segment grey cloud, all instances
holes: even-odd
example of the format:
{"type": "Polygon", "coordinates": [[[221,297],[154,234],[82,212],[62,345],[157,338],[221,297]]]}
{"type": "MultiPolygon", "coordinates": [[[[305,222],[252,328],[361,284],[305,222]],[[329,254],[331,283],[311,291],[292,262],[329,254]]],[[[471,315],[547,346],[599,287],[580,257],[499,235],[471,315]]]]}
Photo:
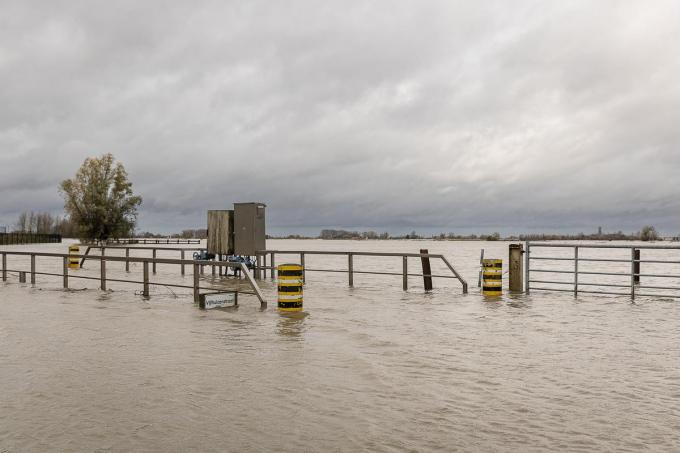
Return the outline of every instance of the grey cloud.
{"type": "Polygon", "coordinates": [[[111,151],[123,162],[144,201],[139,227],[166,232],[204,224],[205,209],[229,206],[233,201],[256,200],[268,203],[270,227],[291,232],[306,226],[373,226],[387,229],[420,228],[451,230],[486,228],[520,231],[537,228],[574,230],[598,226],[633,230],[650,221],[671,234],[680,231],[679,133],[676,124],[680,108],[678,3],[660,0],[655,2],[435,1],[319,2],[150,2],[3,1],[0,22],[0,223],[12,223],[21,209],[62,209],[56,189],[59,181],[72,175],[85,157],[111,151]]]}

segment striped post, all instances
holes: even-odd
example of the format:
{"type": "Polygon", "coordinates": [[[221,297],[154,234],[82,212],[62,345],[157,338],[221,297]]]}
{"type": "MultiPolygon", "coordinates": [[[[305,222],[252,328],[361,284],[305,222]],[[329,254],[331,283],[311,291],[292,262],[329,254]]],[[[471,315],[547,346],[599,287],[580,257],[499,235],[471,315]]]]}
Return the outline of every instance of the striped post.
{"type": "Polygon", "coordinates": [[[483,273],[482,294],[486,296],[502,296],[502,259],[483,259],[482,262],[483,273]]]}
{"type": "Polygon", "coordinates": [[[303,278],[304,270],[303,266],[296,264],[282,264],[277,267],[278,273],[278,307],[280,311],[289,312],[296,312],[303,310],[303,278]]]}

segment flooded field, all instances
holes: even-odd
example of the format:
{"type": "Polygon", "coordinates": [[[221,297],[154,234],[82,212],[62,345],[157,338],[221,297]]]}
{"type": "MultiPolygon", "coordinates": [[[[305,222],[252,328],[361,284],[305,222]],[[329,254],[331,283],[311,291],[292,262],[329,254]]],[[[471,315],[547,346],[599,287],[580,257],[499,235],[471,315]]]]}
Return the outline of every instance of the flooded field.
{"type": "MultiPolygon", "coordinates": [[[[413,253],[422,248],[445,255],[470,283],[470,294],[465,296],[455,279],[434,279],[435,290],[425,295],[420,278],[411,277],[409,291],[401,291],[401,277],[357,274],[350,289],[344,273],[307,273],[304,314],[284,317],[276,311],[274,283],[269,279],[260,283],[270,306],[264,311],[255,297],[243,296],[237,309],[201,311],[194,306],[190,289],[154,286],[149,301],[140,297],[140,284],[110,283],[108,292],[99,291],[97,280],[71,280],[72,291],[62,291],[60,277],[38,276],[38,285],[20,284],[13,272],[7,285],[0,282],[0,452],[86,451],[109,452],[341,451],[412,452],[444,451],[677,452],[680,448],[680,299],[614,296],[542,292],[484,300],[476,286],[480,248],[486,248],[486,256],[507,258],[507,243],[478,242],[270,240],[267,247],[280,250],[352,250],[413,253]]],[[[355,270],[401,270],[401,258],[356,257],[355,270]]],[[[152,281],[191,285],[191,270],[182,278],[178,266],[160,266],[152,281]]],[[[306,257],[307,268],[346,269],[346,258],[306,257]]],[[[141,266],[134,263],[128,276],[122,263],[108,263],[109,277],[141,280],[141,266]]],[[[2,249],[65,252],[67,245],[11,246],[2,249]]],[[[61,260],[38,259],[38,270],[61,271],[61,260]]],[[[98,264],[90,261],[73,275],[99,276],[98,264]]],[[[28,258],[10,258],[9,268],[29,270],[28,258]]],[[[432,262],[435,274],[451,274],[440,263],[432,262]]],[[[420,263],[412,258],[409,272],[419,272],[420,263]]],[[[613,269],[606,263],[590,265],[592,269],[613,269]]],[[[202,283],[216,280],[207,270],[202,283]]],[[[178,251],[158,257],[179,258],[178,251]]]]}

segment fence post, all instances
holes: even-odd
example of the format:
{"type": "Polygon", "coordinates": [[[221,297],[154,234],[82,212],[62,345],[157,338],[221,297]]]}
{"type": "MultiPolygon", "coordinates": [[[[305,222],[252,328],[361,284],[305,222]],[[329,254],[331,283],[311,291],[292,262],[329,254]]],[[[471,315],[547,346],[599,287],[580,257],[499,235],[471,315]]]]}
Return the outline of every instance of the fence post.
{"type": "Polygon", "coordinates": [[[157,249],[154,248],[152,251],[153,262],[152,269],[153,274],[156,274],[157,269],[156,265],[157,249]]]}
{"type": "Polygon", "coordinates": [[[421,256],[424,254],[429,254],[428,249],[420,249],[423,278],[424,286],[425,291],[429,291],[432,290],[432,283],[431,268],[429,256],[421,256]]]}
{"type": "Polygon", "coordinates": [[[194,263],[193,268],[193,288],[194,302],[198,303],[199,301],[199,265],[194,263]]]}
{"type": "Polygon", "coordinates": [[[578,283],[579,261],[579,247],[575,245],[574,250],[574,292],[575,298],[578,294],[578,283]]]}
{"type": "Polygon", "coordinates": [[[635,297],[635,248],[632,247],[631,250],[631,297],[634,301],[635,297]]]}
{"type": "Polygon", "coordinates": [[[350,253],[348,253],[348,272],[349,286],[351,287],[355,286],[353,284],[353,272],[354,274],[353,267],[353,255],[350,251],[350,253]]]}
{"type": "Polygon", "coordinates": [[[402,258],[402,277],[403,281],[402,286],[405,292],[408,288],[408,258],[405,254],[402,258]]]}
{"type": "Polygon", "coordinates": [[[34,254],[32,254],[31,257],[31,284],[35,286],[36,280],[36,273],[35,275],[36,269],[36,258],[34,254]]]}
{"type": "Polygon", "coordinates": [[[2,278],[3,282],[6,282],[7,280],[7,257],[6,253],[2,253],[2,278]]]}
{"type": "Polygon", "coordinates": [[[145,260],[143,263],[143,296],[145,297],[149,297],[149,265],[148,261],[145,260]]]}
{"type": "Polygon", "coordinates": [[[480,265],[480,269],[478,273],[478,287],[482,288],[481,287],[483,270],[482,272],[482,270],[483,266],[482,266],[484,258],[484,249],[481,249],[480,255],[480,259],[479,263],[480,265]]]}
{"type": "Polygon", "coordinates": [[[67,257],[63,257],[63,287],[64,289],[68,289],[68,266],[69,258],[67,257]]]}
{"type": "Polygon", "coordinates": [[[106,291],[106,261],[103,254],[104,253],[104,249],[102,249],[102,256],[100,260],[100,287],[102,291],[106,291]]]}
{"type": "MultiPolygon", "coordinates": [[[[185,266],[184,262],[182,262],[181,267],[181,275],[184,276],[185,274],[185,266]]],[[[185,259],[185,251],[183,250],[181,250],[181,260],[184,261],[185,259]]]]}
{"type": "Polygon", "coordinates": [[[641,283],[640,282],[640,259],[641,253],[640,249],[634,249],[634,275],[634,282],[637,284],[641,283]]]}
{"type": "Polygon", "coordinates": [[[126,272],[129,272],[130,264],[129,258],[130,254],[130,250],[129,247],[126,247],[126,265],[125,263],[126,272]]]}
{"type": "Polygon", "coordinates": [[[302,276],[303,284],[305,281],[306,273],[305,258],[305,254],[303,253],[300,254],[301,265],[303,269],[302,270],[302,276]]]}
{"type": "Polygon", "coordinates": [[[530,242],[526,240],[525,246],[526,244],[525,263],[525,276],[526,294],[530,294],[530,242]]]}
{"type": "Polygon", "coordinates": [[[273,252],[271,252],[270,262],[271,266],[271,279],[274,279],[275,277],[275,253],[273,252]]]}

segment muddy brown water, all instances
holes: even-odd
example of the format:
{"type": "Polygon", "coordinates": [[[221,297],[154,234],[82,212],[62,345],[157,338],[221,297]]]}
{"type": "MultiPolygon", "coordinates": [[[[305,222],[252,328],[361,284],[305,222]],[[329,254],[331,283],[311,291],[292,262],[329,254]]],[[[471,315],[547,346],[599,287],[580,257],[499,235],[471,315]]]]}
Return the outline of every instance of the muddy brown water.
{"type": "MultiPolygon", "coordinates": [[[[470,294],[464,297],[456,280],[435,279],[435,291],[424,295],[419,278],[410,278],[411,288],[403,292],[400,277],[356,274],[354,289],[347,288],[347,274],[307,273],[304,314],[284,317],[275,308],[275,287],[270,279],[261,283],[270,305],[263,311],[255,298],[244,296],[238,309],[201,311],[194,306],[189,290],[153,286],[150,300],[139,297],[140,285],[109,283],[110,291],[98,291],[97,281],[71,280],[73,291],[62,292],[60,278],[39,276],[36,287],[19,284],[16,275],[0,287],[0,452],[89,451],[93,452],[356,451],[396,452],[411,451],[582,451],[680,451],[680,300],[650,297],[631,301],[629,297],[536,292],[490,300],[479,296],[476,284],[480,247],[490,256],[507,257],[507,243],[399,241],[270,241],[269,248],[416,252],[421,248],[445,254],[470,283],[470,294]]],[[[401,258],[381,259],[355,258],[355,270],[401,269],[401,258]]],[[[191,284],[190,270],[183,279],[177,267],[161,266],[154,280],[191,284]]],[[[346,258],[321,259],[307,256],[307,267],[342,268],[346,258]]],[[[8,247],[4,250],[64,251],[66,244],[8,247]]],[[[39,269],[60,270],[61,262],[38,259],[39,269]]],[[[10,258],[10,267],[28,269],[27,259],[10,258]]],[[[109,275],[125,276],[122,265],[108,264],[109,275]]],[[[97,263],[90,263],[80,275],[98,275],[97,263]]],[[[133,264],[131,275],[140,277],[141,267],[133,264]]],[[[420,263],[411,259],[411,271],[417,272],[420,263]]],[[[446,271],[433,262],[435,272],[446,271]]]]}

